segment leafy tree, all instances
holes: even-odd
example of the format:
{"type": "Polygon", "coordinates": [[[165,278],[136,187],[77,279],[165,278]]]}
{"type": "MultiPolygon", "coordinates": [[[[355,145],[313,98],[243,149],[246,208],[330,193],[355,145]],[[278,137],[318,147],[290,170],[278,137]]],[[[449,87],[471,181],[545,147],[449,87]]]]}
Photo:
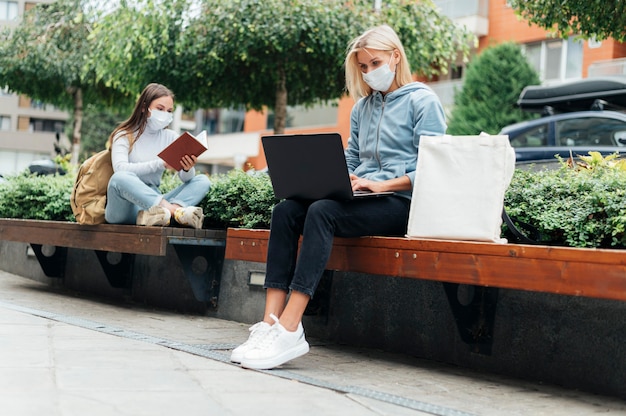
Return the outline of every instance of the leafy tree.
{"type": "Polygon", "coordinates": [[[355,28],[351,26],[350,10],[338,1],[303,0],[286,2],[281,0],[270,0],[262,2],[251,0],[241,0],[225,2],[218,0],[205,0],[203,12],[190,29],[190,39],[205,38],[205,43],[198,45],[209,53],[198,56],[196,71],[201,96],[211,97],[216,107],[231,107],[243,103],[256,110],[267,106],[275,110],[275,132],[284,132],[287,104],[296,105],[337,98],[344,87],[340,70],[347,41],[354,33],[355,28]]]}
{"type": "Polygon", "coordinates": [[[513,43],[504,43],[486,49],[472,61],[467,70],[462,90],[455,95],[455,105],[452,111],[447,133],[455,135],[475,135],[483,131],[490,134],[497,134],[502,127],[520,121],[532,118],[536,116],[519,109],[516,104],[518,98],[523,88],[528,85],[536,85],[540,83],[539,77],[523,55],[519,46],[513,43]]]}
{"type": "Polygon", "coordinates": [[[87,6],[89,0],[59,0],[48,4],[38,4],[26,12],[20,24],[13,29],[8,29],[0,35],[0,84],[8,86],[10,90],[72,112],[73,116],[72,143],[72,162],[77,163],[80,144],[84,102],[101,103],[110,102],[114,99],[125,98],[95,81],[95,73],[85,64],[91,48],[88,38],[92,25],[87,6]]]}
{"type": "Polygon", "coordinates": [[[387,24],[395,29],[403,43],[412,70],[419,75],[428,77],[447,72],[449,62],[454,62],[460,53],[466,61],[472,47],[478,47],[477,40],[474,35],[458,26],[445,16],[429,1],[399,0],[385,0],[379,14],[372,13],[370,9],[371,0],[361,1],[362,15],[369,19],[361,31],[369,27],[383,23],[387,24]]]}
{"type": "Polygon", "coordinates": [[[85,104],[81,137],[81,143],[78,161],[81,162],[85,160],[90,156],[105,148],[107,139],[114,127],[122,121],[126,119],[132,110],[132,108],[124,108],[108,109],[90,104],[85,104]]]}
{"type": "Polygon", "coordinates": [[[530,23],[536,24],[543,28],[556,31],[561,37],[567,37],[572,34],[579,34],[587,38],[594,37],[599,40],[611,37],[621,42],[626,41],[626,3],[622,0],[604,0],[600,1],[578,0],[570,0],[566,1],[560,0],[509,0],[510,4],[522,18],[526,19],[530,23]]]}
{"type": "MultiPolygon", "coordinates": [[[[189,61],[192,57],[180,50],[185,46],[182,41],[189,19],[189,10],[193,10],[194,0],[174,0],[166,2],[158,0],[149,0],[133,1],[121,0],[117,6],[111,4],[109,8],[102,11],[89,37],[92,47],[88,58],[89,64],[94,66],[97,81],[136,98],[148,83],[157,82],[164,84],[176,92],[181,91],[184,97],[186,91],[194,91],[195,85],[186,82],[189,78],[188,73],[193,62],[189,61]]],[[[180,97],[177,93],[178,102],[180,97]]]]}
{"type": "Polygon", "coordinates": [[[446,69],[447,62],[456,57],[460,48],[467,53],[473,37],[437,13],[432,3],[403,0],[388,0],[379,14],[372,11],[372,1],[302,0],[293,1],[269,0],[261,2],[254,0],[200,0],[201,7],[198,13],[191,15],[185,14],[185,0],[176,0],[163,11],[163,4],[155,0],[145,0],[140,8],[122,7],[103,17],[93,33],[99,46],[94,49],[94,62],[103,67],[98,76],[115,87],[140,89],[146,82],[156,79],[176,91],[178,101],[189,107],[237,107],[244,104],[250,109],[272,108],[275,114],[274,131],[279,133],[284,131],[287,105],[310,105],[339,98],[344,94],[343,63],[348,42],[366,28],[387,22],[401,34],[414,69],[427,75],[446,69]]]}

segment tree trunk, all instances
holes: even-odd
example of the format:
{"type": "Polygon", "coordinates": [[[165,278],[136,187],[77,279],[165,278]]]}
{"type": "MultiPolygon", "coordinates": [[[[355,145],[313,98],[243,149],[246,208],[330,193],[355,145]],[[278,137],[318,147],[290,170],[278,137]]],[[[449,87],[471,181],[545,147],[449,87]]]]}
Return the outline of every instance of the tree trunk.
{"type": "Polygon", "coordinates": [[[83,112],[83,94],[81,88],[77,88],[73,93],[74,101],[74,123],[72,137],[72,149],[71,164],[78,165],[80,149],[81,135],[83,112]]]}
{"type": "Polygon", "coordinates": [[[274,112],[274,134],[283,134],[285,130],[287,114],[287,99],[286,74],[283,66],[280,66],[278,73],[278,81],[276,87],[276,98],[274,112]]]}

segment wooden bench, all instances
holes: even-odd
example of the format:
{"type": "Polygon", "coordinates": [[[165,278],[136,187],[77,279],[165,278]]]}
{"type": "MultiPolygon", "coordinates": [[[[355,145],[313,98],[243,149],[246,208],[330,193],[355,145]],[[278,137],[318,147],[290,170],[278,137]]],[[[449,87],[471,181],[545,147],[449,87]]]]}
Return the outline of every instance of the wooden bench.
{"type": "MultiPolygon", "coordinates": [[[[626,250],[588,249],[548,246],[543,246],[385,237],[365,237],[361,238],[335,238],[332,253],[326,268],[330,270],[436,281],[442,282],[463,341],[476,346],[478,352],[489,352],[498,289],[512,289],[565,295],[626,301],[626,250]],[[477,293],[469,304],[461,304],[458,296],[461,285],[469,285],[477,293]]],[[[267,252],[268,230],[227,229],[225,259],[265,263],[267,252]]]]}
{"type": "Polygon", "coordinates": [[[216,303],[219,287],[219,281],[215,282],[215,275],[220,278],[225,248],[225,230],[194,229],[169,227],[148,227],[106,224],[96,225],[83,225],[71,222],[18,219],[0,219],[0,240],[29,243],[46,276],[54,278],[62,278],[64,274],[68,247],[94,251],[107,278],[112,287],[121,288],[129,287],[132,280],[132,269],[135,255],[158,256],[166,256],[168,244],[173,246],[179,258],[197,300],[216,303]],[[192,267],[192,263],[196,257],[202,257],[212,266],[199,272],[192,267]]]}

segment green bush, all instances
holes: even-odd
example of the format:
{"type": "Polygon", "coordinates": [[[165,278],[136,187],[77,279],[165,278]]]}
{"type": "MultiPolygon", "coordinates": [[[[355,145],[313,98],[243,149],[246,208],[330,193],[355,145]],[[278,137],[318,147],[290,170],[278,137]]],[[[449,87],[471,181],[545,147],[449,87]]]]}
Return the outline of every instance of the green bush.
{"type": "Polygon", "coordinates": [[[228,227],[243,228],[269,228],[272,210],[277,201],[275,197],[269,176],[265,173],[251,171],[245,172],[241,170],[232,170],[225,174],[211,176],[212,186],[205,198],[201,201],[201,205],[205,213],[205,227],[214,228],[224,228],[228,227]]]}
{"type": "Polygon", "coordinates": [[[510,216],[536,228],[542,241],[548,244],[577,247],[626,248],[626,172],[623,168],[623,163],[613,163],[613,157],[602,158],[599,154],[592,153],[591,157],[582,158],[586,161],[573,168],[562,162],[561,167],[555,170],[545,170],[537,172],[517,170],[505,198],[505,205],[510,216]]]}
{"type": "MultiPolygon", "coordinates": [[[[233,170],[226,174],[211,176],[212,187],[200,204],[206,215],[205,227],[212,228],[238,227],[243,228],[269,228],[272,208],[277,201],[274,197],[271,182],[267,174],[253,171],[247,173],[240,170],[233,170]]],[[[76,174],[72,171],[68,175],[42,176],[23,174],[7,178],[7,181],[0,185],[0,218],[16,218],[65,221],[75,221],[69,201],[76,174]]],[[[163,177],[160,188],[163,193],[168,192],[180,184],[180,180],[176,174],[166,172],[163,177]]]]}
{"type": "Polygon", "coordinates": [[[66,221],[74,221],[74,217],[70,207],[69,200],[74,181],[74,175],[51,175],[45,176],[24,173],[19,175],[8,177],[6,181],[0,184],[0,218],[13,218],[66,221]]]}
{"type": "MultiPolygon", "coordinates": [[[[272,210],[277,201],[274,196],[270,178],[266,173],[258,172],[253,170],[245,172],[239,169],[235,169],[223,174],[214,175],[210,177],[212,185],[210,190],[200,203],[205,215],[205,228],[214,228],[218,229],[231,227],[238,228],[269,228],[272,210]]],[[[176,173],[166,173],[162,180],[160,190],[165,193],[173,189],[181,183],[176,173]]]]}
{"type": "MultiPolygon", "coordinates": [[[[602,158],[599,154],[591,154],[574,168],[568,167],[564,161],[559,169],[538,171],[516,170],[511,184],[506,193],[505,205],[510,216],[520,223],[527,223],[538,230],[541,241],[547,244],[574,247],[626,248],[626,160],[618,161],[613,157],[602,158]]],[[[245,228],[269,228],[272,208],[277,203],[268,174],[250,171],[233,170],[225,174],[211,176],[212,187],[200,204],[206,215],[205,227],[221,229],[226,227],[245,228]]],[[[10,177],[0,185],[0,217],[66,221],[75,221],[68,201],[76,174],[45,176],[25,174],[10,177]]],[[[175,175],[165,174],[160,188],[165,193],[181,183],[175,175]]]]}

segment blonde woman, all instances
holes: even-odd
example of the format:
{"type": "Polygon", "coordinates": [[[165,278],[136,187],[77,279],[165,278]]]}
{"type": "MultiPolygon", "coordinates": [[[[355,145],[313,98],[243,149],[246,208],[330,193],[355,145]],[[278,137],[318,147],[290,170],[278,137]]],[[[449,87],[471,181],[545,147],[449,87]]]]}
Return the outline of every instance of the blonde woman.
{"type": "Polygon", "coordinates": [[[345,201],[326,199],[313,201],[285,200],[275,206],[272,216],[265,285],[266,293],[265,313],[262,320],[251,328],[249,339],[231,352],[231,361],[240,362],[243,367],[257,369],[273,368],[308,352],[309,348],[301,322],[306,306],[314,294],[330,254],[334,236],[351,237],[370,235],[404,235],[406,231],[420,135],[442,135],[446,129],[444,111],[437,97],[426,85],[413,81],[403,46],[394,30],[387,26],[379,26],[367,31],[351,42],[345,61],[346,88],[356,102],[351,114],[351,134],[345,154],[354,190],[393,191],[393,196],[345,201]],[[302,245],[298,256],[298,239],[302,234],[302,245]]]}

